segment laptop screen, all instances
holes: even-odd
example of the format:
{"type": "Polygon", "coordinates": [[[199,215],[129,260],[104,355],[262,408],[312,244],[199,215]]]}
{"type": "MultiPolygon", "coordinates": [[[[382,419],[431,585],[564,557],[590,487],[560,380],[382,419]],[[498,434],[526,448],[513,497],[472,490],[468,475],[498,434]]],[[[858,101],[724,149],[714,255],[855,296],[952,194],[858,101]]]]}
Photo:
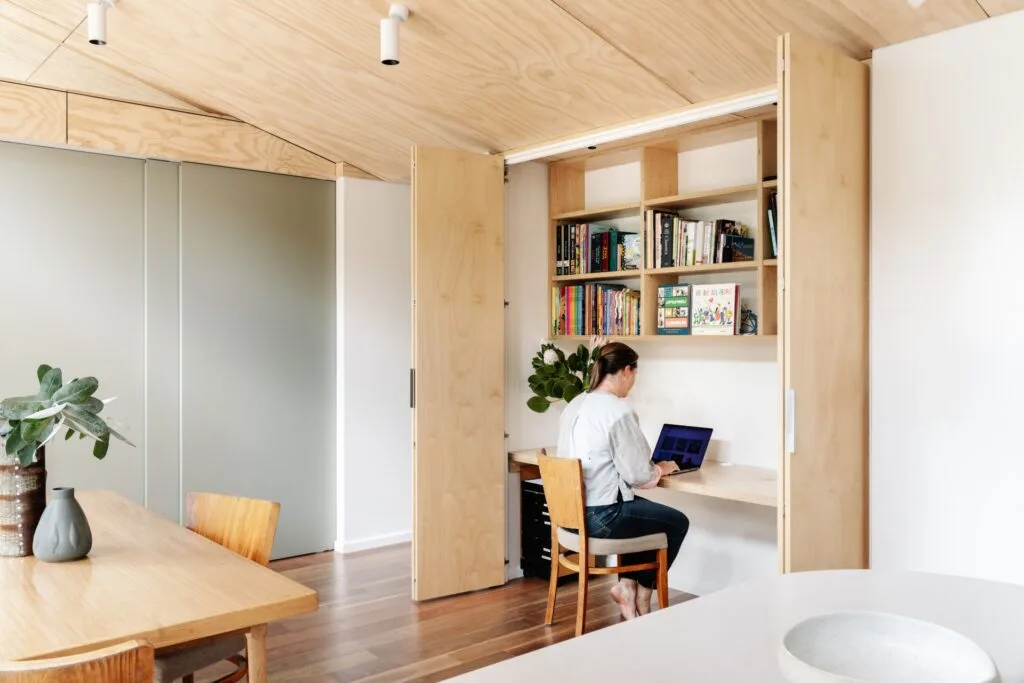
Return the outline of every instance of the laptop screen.
{"type": "Polygon", "coordinates": [[[709,428],[664,424],[652,456],[654,462],[671,460],[675,462],[680,469],[700,468],[708,448],[713,430],[709,428]]]}

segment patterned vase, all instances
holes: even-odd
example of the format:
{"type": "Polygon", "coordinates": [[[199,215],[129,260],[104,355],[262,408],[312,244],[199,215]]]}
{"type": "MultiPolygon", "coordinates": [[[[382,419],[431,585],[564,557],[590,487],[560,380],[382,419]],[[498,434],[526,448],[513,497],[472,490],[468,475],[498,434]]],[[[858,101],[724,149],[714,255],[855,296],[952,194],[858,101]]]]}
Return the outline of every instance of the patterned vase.
{"type": "Polygon", "coordinates": [[[75,497],[73,488],[58,487],[51,490],[50,498],[37,527],[32,546],[33,552],[37,559],[46,562],[66,562],[78,560],[86,557],[92,548],[92,539],[91,530],[83,510],[75,497]]]}
{"type": "Polygon", "coordinates": [[[0,447],[0,556],[19,557],[31,555],[34,535],[46,504],[45,446],[36,453],[36,462],[26,467],[21,466],[17,455],[9,456],[0,447]]]}

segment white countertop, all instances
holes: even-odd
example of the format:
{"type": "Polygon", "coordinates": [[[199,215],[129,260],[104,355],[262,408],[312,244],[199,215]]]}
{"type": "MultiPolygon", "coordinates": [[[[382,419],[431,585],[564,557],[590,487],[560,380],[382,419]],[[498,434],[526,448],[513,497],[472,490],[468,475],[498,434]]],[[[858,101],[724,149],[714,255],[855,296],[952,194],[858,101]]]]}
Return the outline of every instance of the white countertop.
{"type": "MultiPolygon", "coordinates": [[[[1024,586],[929,574],[862,571],[803,572],[737,586],[518,657],[454,679],[460,683],[583,682],[621,681],[708,683],[784,683],[777,664],[777,647],[784,633],[794,624],[813,615],[839,610],[869,610],[895,613],[930,621],[960,632],[986,650],[999,668],[1003,683],[1024,683],[1024,586]]],[[[607,599],[604,592],[592,593],[591,600],[607,599]]]]}

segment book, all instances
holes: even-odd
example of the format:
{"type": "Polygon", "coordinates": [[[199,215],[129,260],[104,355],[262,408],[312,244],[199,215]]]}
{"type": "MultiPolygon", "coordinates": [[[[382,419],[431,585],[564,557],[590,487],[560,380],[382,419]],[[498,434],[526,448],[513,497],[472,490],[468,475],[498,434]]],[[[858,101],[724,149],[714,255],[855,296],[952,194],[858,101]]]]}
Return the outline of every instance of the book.
{"type": "Polygon", "coordinates": [[[722,284],[694,285],[692,289],[691,302],[691,330],[693,335],[736,335],[739,322],[739,283],[724,283],[722,284]]]}
{"type": "Polygon", "coordinates": [[[641,236],[635,233],[622,233],[621,238],[622,258],[621,262],[623,270],[637,270],[641,268],[643,249],[641,236]]]}
{"type": "Polygon", "coordinates": [[[681,335],[690,334],[690,316],[691,288],[689,284],[671,284],[658,286],[657,326],[656,333],[660,335],[681,335]]]}
{"type": "Polygon", "coordinates": [[[629,335],[638,335],[640,330],[640,292],[628,288],[623,285],[595,283],[552,288],[552,334],[556,336],[629,335]]]}

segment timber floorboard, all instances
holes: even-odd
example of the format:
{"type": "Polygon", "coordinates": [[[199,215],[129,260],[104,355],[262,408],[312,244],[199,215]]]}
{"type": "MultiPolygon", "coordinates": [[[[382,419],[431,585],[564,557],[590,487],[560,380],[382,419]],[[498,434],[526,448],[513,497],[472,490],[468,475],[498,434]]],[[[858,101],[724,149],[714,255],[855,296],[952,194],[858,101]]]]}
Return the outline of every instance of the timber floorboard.
{"type": "MultiPolygon", "coordinates": [[[[411,547],[407,544],[348,556],[327,552],[273,562],[270,567],[319,592],[320,607],[317,612],[269,625],[268,642],[269,680],[274,681],[307,681],[311,683],[426,681],[441,681],[572,637],[575,625],[576,585],[573,581],[559,588],[554,626],[543,625],[548,581],[539,579],[519,579],[498,588],[418,604],[411,600],[411,547]]],[[[621,622],[618,610],[607,595],[613,579],[607,577],[593,578],[588,608],[588,632],[621,622]]],[[[221,665],[198,672],[196,682],[206,683],[231,670],[221,665]]],[[[693,597],[674,590],[669,599],[673,605],[693,597]]]]}

